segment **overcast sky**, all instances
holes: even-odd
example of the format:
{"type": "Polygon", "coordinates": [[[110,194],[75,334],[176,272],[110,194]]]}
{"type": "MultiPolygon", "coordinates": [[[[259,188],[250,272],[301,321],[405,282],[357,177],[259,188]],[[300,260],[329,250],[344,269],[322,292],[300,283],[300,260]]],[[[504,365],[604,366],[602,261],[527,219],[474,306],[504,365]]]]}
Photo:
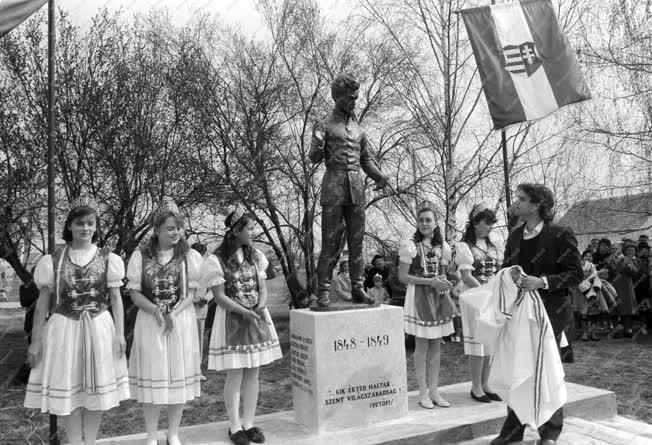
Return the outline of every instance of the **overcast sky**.
{"type": "MultiPolygon", "coordinates": [[[[105,6],[110,9],[115,10],[122,8],[125,12],[140,13],[147,12],[153,9],[166,9],[177,19],[180,24],[187,22],[198,10],[218,15],[226,22],[240,25],[245,32],[260,36],[258,31],[262,26],[262,20],[256,9],[256,0],[57,0],[57,7],[68,11],[73,22],[83,28],[89,23],[91,17],[95,15],[99,9],[105,6]]],[[[351,9],[352,0],[317,0],[320,4],[324,15],[330,19],[337,20],[345,18],[351,9]]]]}

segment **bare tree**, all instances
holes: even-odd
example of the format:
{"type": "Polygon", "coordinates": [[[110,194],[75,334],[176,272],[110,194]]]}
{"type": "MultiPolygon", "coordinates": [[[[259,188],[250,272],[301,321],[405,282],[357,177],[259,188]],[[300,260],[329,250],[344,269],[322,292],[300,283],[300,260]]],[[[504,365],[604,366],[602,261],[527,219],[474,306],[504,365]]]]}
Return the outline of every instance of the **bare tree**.
{"type": "Polygon", "coordinates": [[[597,150],[603,152],[622,180],[604,187],[618,193],[633,190],[652,190],[652,13],[650,1],[614,0],[608,3],[608,7],[596,9],[583,26],[584,44],[580,54],[595,73],[595,79],[601,89],[602,102],[583,122],[583,137],[592,143],[597,150]]]}

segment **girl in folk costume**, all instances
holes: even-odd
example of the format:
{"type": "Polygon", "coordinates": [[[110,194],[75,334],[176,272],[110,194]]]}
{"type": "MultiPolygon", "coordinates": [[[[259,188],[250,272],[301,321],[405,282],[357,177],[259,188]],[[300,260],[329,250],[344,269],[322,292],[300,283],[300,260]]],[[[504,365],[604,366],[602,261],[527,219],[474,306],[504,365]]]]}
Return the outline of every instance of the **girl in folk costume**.
{"type": "Polygon", "coordinates": [[[158,423],[161,407],[166,405],[168,416],[168,445],[180,445],[178,431],[185,403],[200,396],[200,368],[199,345],[193,298],[198,287],[202,258],[197,251],[190,249],[184,237],[184,220],[175,204],[170,200],[164,200],[151,217],[154,231],[146,247],[132,254],[127,268],[128,288],[134,304],[139,308],[134,329],[134,337],[129,364],[129,379],[132,397],[143,403],[148,445],[156,445],[158,423]]]}
{"type": "Polygon", "coordinates": [[[441,338],[454,333],[453,318],[458,314],[450,295],[452,285],[446,278],[447,267],[451,259],[451,248],[443,239],[440,230],[437,226],[434,205],[425,202],[419,207],[417,215],[418,219],[417,229],[412,239],[401,243],[400,254],[399,277],[407,286],[404,314],[405,332],[415,336],[415,348],[414,359],[419,389],[419,402],[422,407],[432,409],[435,404],[441,407],[451,406],[438,392],[441,338]],[[428,391],[427,376],[430,384],[428,391]]]}
{"type": "MultiPolygon", "coordinates": [[[[455,247],[455,261],[462,278],[463,290],[478,287],[488,282],[495,274],[499,270],[503,255],[503,249],[497,246],[490,240],[489,235],[497,219],[494,211],[487,207],[486,203],[480,203],[472,209],[462,240],[455,247]]],[[[469,365],[472,381],[471,397],[478,402],[488,403],[502,400],[488,385],[490,370],[491,357],[485,353],[483,345],[466,336],[464,340],[464,351],[469,357],[469,365]]],[[[460,299],[461,312],[462,316],[463,332],[467,333],[470,331],[469,326],[476,320],[470,320],[470,314],[463,299],[460,299]]]]}
{"type": "Polygon", "coordinates": [[[263,253],[251,246],[251,234],[254,228],[254,218],[241,209],[237,209],[226,217],[227,230],[222,243],[213,254],[208,257],[202,269],[202,284],[213,293],[217,305],[210,342],[208,369],[227,370],[224,392],[225,403],[230,422],[229,437],[235,444],[263,443],[265,439],[262,431],[253,425],[259,389],[258,377],[259,367],[282,357],[279,341],[267,308],[267,293],[265,282],[268,262],[263,253]],[[240,403],[244,415],[240,417],[240,403]]]}
{"type": "Polygon", "coordinates": [[[72,445],[95,444],[102,412],[118,405],[120,401],[130,398],[126,362],[124,354],[126,345],[123,333],[123,306],[119,291],[124,275],[124,264],[120,257],[94,245],[98,237],[99,222],[97,206],[90,197],[74,200],[64,225],[63,237],[67,244],[52,255],[44,255],[35,267],[34,280],[40,292],[35,311],[31,344],[28,350],[28,359],[32,367],[25,399],[25,408],[36,408],[62,417],[69,441],[72,445]],[[110,304],[114,318],[107,310],[110,304]]]}

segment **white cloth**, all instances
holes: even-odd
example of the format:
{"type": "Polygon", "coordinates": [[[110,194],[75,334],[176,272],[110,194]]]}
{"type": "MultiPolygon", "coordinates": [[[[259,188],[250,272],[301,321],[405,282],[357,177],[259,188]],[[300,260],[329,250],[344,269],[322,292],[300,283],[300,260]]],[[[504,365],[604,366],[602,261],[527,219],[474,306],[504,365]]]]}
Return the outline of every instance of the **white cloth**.
{"type": "MultiPolygon", "coordinates": [[[[415,284],[408,284],[406,290],[406,296],[404,306],[404,328],[406,333],[421,338],[435,339],[444,337],[454,333],[454,327],[452,319],[448,321],[435,325],[425,326],[414,321],[418,318],[416,311],[415,296],[415,284]]],[[[411,265],[418,253],[416,243],[412,240],[404,240],[400,243],[399,256],[400,262],[411,265]]],[[[444,241],[441,247],[441,253],[440,264],[447,265],[450,263],[452,256],[450,245],[444,241]]]]}
{"type": "MultiPolygon", "coordinates": [[[[463,344],[465,355],[483,356],[487,355],[481,342],[476,341],[465,334],[471,330],[472,319],[468,318],[472,316],[467,304],[460,299],[459,303],[462,323],[462,332],[464,333],[463,344]]],[[[465,242],[460,242],[455,245],[455,262],[457,266],[457,270],[461,272],[467,270],[472,272],[474,269],[475,258],[469,245],[465,242]]],[[[476,246],[482,250],[489,253],[493,258],[497,260],[498,264],[502,264],[503,258],[503,247],[496,243],[492,246],[489,246],[485,239],[477,239],[476,246]]],[[[463,292],[471,288],[461,279],[461,289],[463,292]]]]}
{"type": "MultiPolygon", "coordinates": [[[[201,376],[199,346],[199,338],[194,307],[190,304],[175,316],[176,326],[169,335],[163,335],[163,327],[158,325],[153,315],[139,309],[134,329],[134,339],[129,362],[129,378],[131,397],[142,403],[150,403],[158,405],[183,404],[200,396],[200,380],[201,376]]],[[[191,291],[187,298],[192,298],[199,285],[200,272],[203,260],[197,251],[190,249],[186,256],[188,287],[191,291]]],[[[127,267],[128,289],[140,291],[142,283],[142,256],[140,251],[134,251],[127,267]]],[[[173,258],[173,250],[159,252],[158,261],[164,265],[173,258]]]]}
{"type": "MultiPolygon", "coordinates": [[[[34,271],[34,282],[39,289],[46,287],[50,289],[54,289],[54,280],[55,282],[53,261],[51,255],[44,255],[38,262],[34,271]]],[[[123,260],[117,255],[113,253],[109,253],[108,259],[107,278],[107,287],[122,287],[122,281],[125,276],[125,269],[123,260]]],[[[80,250],[68,249],[68,254],[72,263],[78,266],[84,266],[90,262],[98,249],[97,245],[92,245],[90,249],[80,250]]]]}
{"type": "Polygon", "coordinates": [[[59,314],[53,314],[45,325],[43,335],[43,349],[41,361],[31,371],[26,391],[24,406],[61,416],[68,415],[74,410],[81,407],[91,410],[105,411],[119,405],[120,401],[130,398],[125,355],[116,359],[113,341],[116,335],[114,322],[109,312],[105,311],[91,320],[89,341],[91,342],[92,358],[95,380],[95,391],[88,384],[85,391],[82,386],[85,366],[83,349],[88,346],[84,340],[81,320],[74,320],[59,314]]]}
{"type": "MultiPolygon", "coordinates": [[[[466,291],[460,296],[460,300],[466,302],[469,320],[474,320],[465,336],[469,336],[476,341],[483,343],[487,351],[493,355],[489,384],[516,413],[521,423],[537,428],[547,422],[555,411],[565,404],[567,396],[562,363],[550,322],[538,292],[520,292],[509,273],[512,268],[502,270],[485,285],[466,291]]],[[[518,273],[523,274],[522,269],[517,266],[518,273]]]]}

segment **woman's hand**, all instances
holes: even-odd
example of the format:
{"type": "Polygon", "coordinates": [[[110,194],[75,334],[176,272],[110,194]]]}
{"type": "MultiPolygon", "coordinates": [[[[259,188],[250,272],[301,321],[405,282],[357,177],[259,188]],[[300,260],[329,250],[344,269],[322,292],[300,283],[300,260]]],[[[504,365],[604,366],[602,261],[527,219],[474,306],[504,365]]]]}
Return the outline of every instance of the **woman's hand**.
{"type": "Polygon", "coordinates": [[[125,354],[126,350],[126,341],[123,335],[121,336],[116,336],[114,339],[114,350],[116,358],[120,358],[125,354]]]}
{"type": "Polygon", "coordinates": [[[41,359],[42,351],[42,347],[41,340],[33,339],[28,349],[27,354],[27,360],[29,364],[32,369],[36,367],[39,363],[41,359]]]}
{"type": "Polygon", "coordinates": [[[159,327],[164,327],[165,325],[165,318],[162,311],[159,307],[156,307],[155,311],[154,311],[153,315],[159,327]]]}
{"type": "Polygon", "coordinates": [[[452,290],[453,286],[451,282],[444,278],[432,278],[430,286],[438,290],[439,291],[443,292],[452,290]]]}
{"type": "Polygon", "coordinates": [[[267,321],[265,311],[266,311],[266,307],[264,306],[257,306],[254,310],[256,314],[261,318],[259,319],[267,324],[271,325],[273,323],[267,321]]]}
{"type": "Polygon", "coordinates": [[[246,310],[245,314],[244,312],[243,315],[244,317],[250,321],[254,321],[261,320],[261,318],[259,314],[256,311],[252,310],[246,310]]]}
{"type": "Polygon", "coordinates": [[[209,302],[201,296],[199,295],[195,295],[193,298],[193,304],[197,306],[202,307],[209,302]]]}
{"type": "Polygon", "coordinates": [[[164,335],[168,335],[175,329],[176,325],[176,316],[173,312],[169,312],[164,318],[164,325],[165,325],[163,333],[164,335]]]}

